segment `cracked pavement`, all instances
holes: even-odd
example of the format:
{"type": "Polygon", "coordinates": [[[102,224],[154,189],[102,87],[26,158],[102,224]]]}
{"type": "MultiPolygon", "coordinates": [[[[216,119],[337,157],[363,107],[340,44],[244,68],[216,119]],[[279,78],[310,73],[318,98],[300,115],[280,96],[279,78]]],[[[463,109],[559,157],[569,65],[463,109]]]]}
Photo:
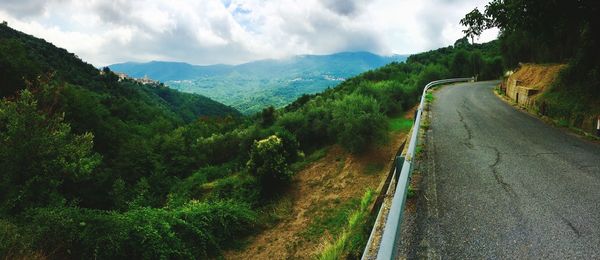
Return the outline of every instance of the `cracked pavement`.
{"type": "Polygon", "coordinates": [[[548,258],[552,259],[577,258],[583,259],[600,258],[600,145],[586,141],[562,130],[546,124],[534,117],[510,106],[495,96],[492,91],[497,82],[479,82],[453,85],[444,87],[435,93],[436,98],[432,105],[430,130],[427,135],[427,158],[424,163],[430,164],[424,183],[426,191],[426,213],[419,225],[422,252],[416,255],[432,258],[457,259],[532,259],[548,258]]]}

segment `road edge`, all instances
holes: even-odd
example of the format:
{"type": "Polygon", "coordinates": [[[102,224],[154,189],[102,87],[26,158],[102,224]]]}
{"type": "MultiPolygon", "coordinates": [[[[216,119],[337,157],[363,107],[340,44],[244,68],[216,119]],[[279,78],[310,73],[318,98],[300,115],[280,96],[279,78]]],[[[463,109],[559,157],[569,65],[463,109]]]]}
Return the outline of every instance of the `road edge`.
{"type": "Polygon", "coordinates": [[[492,89],[493,94],[499,99],[516,110],[521,112],[527,115],[540,121],[545,124],[555,128],[567,134],[588,142],[594,143],[600,145],[600,137],[596,137],[580,129],[571,127],[565,127],[559,126],[555,120],[549,117],[545,116],[540,116],[539,114],[535,113],[529,109],[520,106],[515,102],[511,100],[505,95],[498,92],[498,85],[492,89]]]}

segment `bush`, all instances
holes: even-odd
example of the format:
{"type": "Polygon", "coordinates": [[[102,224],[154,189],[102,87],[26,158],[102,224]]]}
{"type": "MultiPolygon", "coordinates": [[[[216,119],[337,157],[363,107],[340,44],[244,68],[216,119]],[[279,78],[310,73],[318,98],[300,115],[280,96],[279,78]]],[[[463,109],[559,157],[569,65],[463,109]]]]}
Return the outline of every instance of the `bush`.
{"type": "Polygon", "coordinates": [[[356,153],[363,151],[369,144],[376,143],[383,143],[387,138],[387,131],[389,126],[385,115],[380,112],[380,108],[378,103],[374,98],[365,96],[358,94],[345,95],[343,99],[334,101],[332,115],[332,124],[330,130],[337,133],[337,138],[339,143],[351,152],[356,153]]]}
{"type": "MultiPolygon", "coordinates": [[[[422,90],[429,82],[436,80],[447,78],[450,74],[448,71],[448,69],[441,65],[437,64],[435,65],[430,65],[428,66],[419,74],[417,84],[418,89],[422,90]]],[[[469,75],[462,75],[459,77],[467,77],[471,75],[469,75]]]]}
{"type": "Polygon", "coordinates": [[[28,249],[29,238],[22,234],[19,230],[18,226],[4,219],[0,219],[0,259],[10,259],[21,258],[26,259],[23,256],[32,254],[28,249]]]}
{"type": "Polygon", "coordinates": [[[215,181],[211,186],[212,189],[208,195],[208,199],[213,200],[232,200],[246,203],[255,207],[259,201],[259,193],[260,189],[254,177],[245,175],[235,175],[215,181]]]}
{"type": "Polygon", "coordinates": [[[22,232],[29,234],[33,237],[32,249],[47,252],[54,252],[49,258],[108,259],[139,259],[172,258],[195,259],[218,255],[221,249],[227,245],[231,239],[251,230],[256,220],[256,214],[245,204],[230,202],[205,203],[192,201],[182,206],[174,209],[141,208],[122,213],[68,207],[64,208],[41,208],[28,211],[23,219],[29,223],[22,232]]]}
{"type": "Polygon", "coordinates": [[[272,195],[291,182],[292,175],[285,157],[284,143],[280,137],[273,135],[265,139],[255,142],[251,150],[249,161],[247,163],[248,170],[256,177],[261,187],[262,195],[267,197],[272,195]]]}

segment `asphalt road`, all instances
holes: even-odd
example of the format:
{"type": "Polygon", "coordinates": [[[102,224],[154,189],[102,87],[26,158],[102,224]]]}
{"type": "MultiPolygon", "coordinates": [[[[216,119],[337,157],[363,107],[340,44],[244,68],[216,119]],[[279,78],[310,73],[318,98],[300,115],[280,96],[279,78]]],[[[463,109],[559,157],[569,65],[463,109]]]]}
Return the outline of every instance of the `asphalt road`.
{"type": "Polygon", "coordinates": [[[427,151],[430,171],[426,175],[428,215],[420,225],[424,233],[420,235],[427,246],[425,257],[448,259],[600,259],[600,145],[589,142],[545,123],[508,105],[493,94],[492,90],[496,82],[482,82],[447,86],[436,92],[432,107],[430,131],[427,136],[427,151]]]}

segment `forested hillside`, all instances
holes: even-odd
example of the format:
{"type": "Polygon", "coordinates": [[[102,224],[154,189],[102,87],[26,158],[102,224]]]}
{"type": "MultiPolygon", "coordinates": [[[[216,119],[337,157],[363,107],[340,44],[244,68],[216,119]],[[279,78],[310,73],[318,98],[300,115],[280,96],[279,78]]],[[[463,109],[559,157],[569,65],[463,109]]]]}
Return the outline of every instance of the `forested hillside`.
{"type": "Polygon", "coordinates": [[[175,62],[122,63],[108,66],[113,70],[125,73],[133,77],[140,78],[147,76],[153,79],[162,81],[171,87],[185,92],[202,94],[228,105],[232,106],[246,114],[252,114],[267,106],[281,107],[288,104],[303,94],[312,94],[320,92],[329,87],[333,87],[345,79],[366,71],[379,67],[394,61],[400,62],[406,59],[405,55],[382,56],[367,52],[345,52],[326,55],[301,55],[282,59],[262,60],[236,65],[217,65],[201,66],[175,62]]]}
{"type": "Polygon", "coordinates": [[[388,118],[403,112],[414,105],[425,83],[440,78],[477,75],[481,78],[496,78],[502,71],[497,42],[472,45],[462,39],[454,46],[412,56],[404,63],[393,63],[349,79],[321,93],[303,96],[282,109],[267,108],[250,117],[241,117],[233,110],[196,95],[183,94],[160,85],[144,85],[128,80],[119,82],[114,74],[107,70],[102,73],[65,51],[45,42],[3,26],[0,35],[0,66],[2,98],[0,105],[0,195],[0,258],[101,258],[179,258],[194,259],[219,256],[223,248],[239,245],[244,235],[261,229],[278,219],[268,207],[293,184],[294,173],[310,162],[312,152],[326,145],[337,143],[353,153],[359,153],[388,139],[388,118]]]}
{"type": "Polygon", "coordinates": [[[598,50],[600,46],[600,21],[598,17],[600,7],[596,1],[592,0],[571,1],[515,0],[494,0],[487,5],[483,13],[476,9],[466,15],[461,23],[469,27],[465,32],[470,37],[477,37],[484,30],[495,27],[500,29],[499,41],[503,58],[508,69],[513,69],[521,62],[550,63],[567,63],[566,68],[561,71],[558,78],[538,100],[537,105],[544,106],[543,114],[556,119],[567,121],[568,125],[578,127],[590,132],[594,130],[596,117],[600,114],[600,54],[598,50]]]}

